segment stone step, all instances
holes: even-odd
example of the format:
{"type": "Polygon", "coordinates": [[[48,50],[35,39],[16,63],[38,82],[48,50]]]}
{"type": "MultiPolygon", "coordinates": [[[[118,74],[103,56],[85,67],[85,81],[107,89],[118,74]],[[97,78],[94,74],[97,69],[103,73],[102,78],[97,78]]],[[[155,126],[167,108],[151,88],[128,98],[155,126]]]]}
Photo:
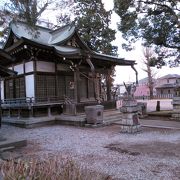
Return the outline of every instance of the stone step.
{"type": "Polygon", "coordinates": [[[117,114],[121,114],[122,113],[118,110],[113,110],[111,111],[104,111],[104,115],[108,116],[111,115],[117,114]]]}
{"type": "Polygon", "coordinates": [[[120,115],[116,115],[112,116],[105,116],[102,118],[107,120],[110,119],[119,119],[117,118],[122,119],[122,116],[120,115]]]}
{"type": "Polygon", "coordinates": [[[1,141],[0,144],[0,149],[9,147],[13,147],[17,148],[22,147],[27,145],[27,140],[21,139],[8,139],[4,141],[1,141]]]}
{"type": "Polygon", "coordinates": [[[103,117],[106,118],[112,118],[121,117],[123,115],[120,113],[116,113],[112,114],[103,114],[103,117]]]}
{"type": "Polygon", "coordinates": [[[118,114],[110,116],[107,117],[104,117],[103,121],[104,119],[104,123],[108,124],[112,124],[112,123],[121,121],[122,119],[121,114],[116,115],[118,114]]]}
{"type": "Polygon", "coordinates": [[[8,147],[0,148],[0,153],[5,151],[9,151],[15,149],[15,147],[14,146],[10,146],[8,147]]]}

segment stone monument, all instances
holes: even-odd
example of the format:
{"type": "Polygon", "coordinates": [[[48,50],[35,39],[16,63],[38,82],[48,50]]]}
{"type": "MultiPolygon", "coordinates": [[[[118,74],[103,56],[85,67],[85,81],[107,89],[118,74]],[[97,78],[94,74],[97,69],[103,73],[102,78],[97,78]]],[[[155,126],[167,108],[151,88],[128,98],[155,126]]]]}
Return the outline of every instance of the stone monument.
{"type": "Polygon", "coordinates": [[[126,85],[124,82],[124,85],[126,89],[126,91],[124,95],[122,103],[122,108],[121,106],[120,110],[122,113],[122,119],[121,128],[121,132],[129,133],[133,133],[138,132],[141,130],[141,126],[139,121],[138,112],[139,108],[137,102],[134,98],[134,93],[136,89],[135,83],[131,84],[126,85]]]}
{"type": "Polygon", "coordinates": [[[180,79],[176,82],[175,87],[175,96],[173,98],[173,103],[172,101],[173,107],[172,118],[170,119],[180,121],[180,79]]]}

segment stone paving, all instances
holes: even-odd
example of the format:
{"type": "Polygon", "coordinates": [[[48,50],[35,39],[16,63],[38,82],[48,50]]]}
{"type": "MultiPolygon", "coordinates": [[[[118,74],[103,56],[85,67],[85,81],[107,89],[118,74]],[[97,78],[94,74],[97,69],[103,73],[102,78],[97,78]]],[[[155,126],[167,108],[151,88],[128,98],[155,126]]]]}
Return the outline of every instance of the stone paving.
{"type": "Polygon", "coordinates": [[[179,129],[180,131],[180,122],[175,121],[171,121],[157,120],[149,120],[151,119],[145,120],[141,119],[141,122],[142,126],[147,127],[161,128],[174,129],[179,129]]]}

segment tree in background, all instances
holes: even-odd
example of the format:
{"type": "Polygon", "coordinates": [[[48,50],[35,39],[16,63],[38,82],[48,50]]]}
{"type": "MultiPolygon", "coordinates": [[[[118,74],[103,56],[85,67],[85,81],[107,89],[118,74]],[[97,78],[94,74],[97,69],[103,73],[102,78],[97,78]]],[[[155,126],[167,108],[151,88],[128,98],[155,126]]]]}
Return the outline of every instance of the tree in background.
{"type": "Polygon", "coordinates": [[[151,0],[114,0],[114,8],[115,12],[119,15],[121,19],[119,23],[118,28],[122,33],[124,38],[128,41],[128,44],[123,44],[123,47],[128,50],[132,50],[131,44],[135,42],[136,40],[141,39],[144,41],[144,45],[150,46],[155,45],[155,50],[159,57],[152,59],[151,65],[156,65],[159,67],[165,64],[166,59],[171,66],[176,66],[180,64],[180,19],[179,21],[180,13],[180,0],[155,0],[157,1],[151,0]]]}
{"type": "MultiPolygon", "coordinates": [[[[9,0],[9,2],[6,2],[2,8],[0,10],[0,25],[2,28],[0,35],[3,36],[7,36],[8,32],[8,30],[9,22],[13,20],[15,21],[20,20],[26,22],[29,26],[30,30],[34,32],[36,30],[36,26],[35,26],[38,20],[41,15],[47,8],[51,1],[45,0],[47,1],[29,0],[9,0]]],[[[2,42],[3,41],[6,39],[2,38],[2,42]]]]}
{"type": "MultiPolygon", "coordinates": [[[[106,11],[104,7],[104,5],[101,0],[75,0],[74,4],[76,4],[71,9],[71,13],[67,14],[62,14],[58,17],[58,21],[61,25],[62,22],[69,22],[74,18],[74,20],[78,29],[78,32],[82,38],[91,49],[97,52],[98,52],[110,55],[117,55],[117,46],[113,46],[111,43],[115,38],[116,31],[110,28],[111,18],[112,11],[106,11]],[[70,15],[74,17],[72,19],[71,19],[70,15]]],[[[72,1],[70,5],[72,7],[72,1]]]]}
{"type": "Polygon", "coordinates": [[[153,57],[154,59],[154,54],[151,48],[145,47],[143,50],[143,56],[144,54],[143,63],[145,66],[145,68],[141,69],[146,72],[148,77],[148,86],[150,94],[150,99],[153,99],[153,90],[155,85],[154,83],[156,72],[153,72],[152,67],[150,67],[150,63],[152,59],[153,57]]]}
{"type": "MultiPolygon", "coordinates": [[[[116,31],[110,28],[111,18],[112,11],[106,11],[104,7],[104,5],[101,0],[77,0],[73,1],[63,0],[66,8],[67,10],[69,7],[69,11],[63,12],[62,13],[62,10],[60,15],[57,19],[60,25],[63,25],[71,22],[74,20],[80,36],[85,42],[93,51],[105,54],[118,56],[117,55],[117,46],[112,46],[112,42],[116,37],[115,38],[116,31]]],[[[104,92],[110,92],[110,94],[107,94],[107,99],[110,99],[113,87],[114,75],[115,70],[113,66],[108,72],[106,76],[102,75],[101,76],[102,87],[104,87],[104,92]]],[[[61,4],[60,7],[64,7],[61,4]]]]}

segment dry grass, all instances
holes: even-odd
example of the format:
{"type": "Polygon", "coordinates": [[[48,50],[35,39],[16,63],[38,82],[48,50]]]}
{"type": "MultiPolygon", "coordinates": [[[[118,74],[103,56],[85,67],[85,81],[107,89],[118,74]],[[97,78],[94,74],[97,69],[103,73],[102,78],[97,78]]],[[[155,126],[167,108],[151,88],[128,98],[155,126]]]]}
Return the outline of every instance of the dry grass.
{"type": "Polygon", "coordinates": [[[20,160],[16,161],[12,160],[5,162],[4,161],[1,165],[1,174],[4,180],[104,180],[108,180],[112,179],[108,176],[105,176],[101,174],[91,172],[87,170],[87,169],[76,164],[72,159],[68,158],[63,158],[59,156],[57,156],[52,158],[49,157],[45,158],[47,160],[39,161],[35,159],[34,159],[26,161],[20,160]]]}

